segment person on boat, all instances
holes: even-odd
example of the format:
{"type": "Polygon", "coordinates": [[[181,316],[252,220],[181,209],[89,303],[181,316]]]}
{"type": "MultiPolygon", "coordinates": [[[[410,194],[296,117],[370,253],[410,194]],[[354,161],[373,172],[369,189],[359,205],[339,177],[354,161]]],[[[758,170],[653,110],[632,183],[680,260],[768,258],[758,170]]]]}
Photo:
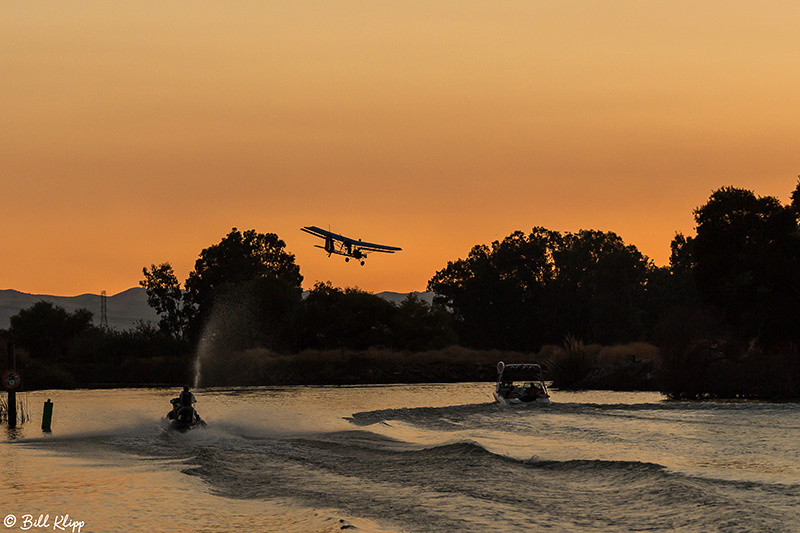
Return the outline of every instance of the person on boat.
{"type": "Polygon", "coordinates": [[[507,399],[509,399],[518,397],[518,394],[513,384],[510,383],[506,386],[508,386],[507,390],[505,391],[504,396],[507,399]]]}
{"type": "Polygon", "coordinates": [[[546,393],[538,383],[531,383],[526,391],[526,401],[533,401],[540,398],[548,398],[548,395],[546,393]]]}
{"type": "Polygon", "coordinates": [[[525,401],[534,401],[539,395],[539,388],[532,383],[526,386],[525,395],[525,401]]]}

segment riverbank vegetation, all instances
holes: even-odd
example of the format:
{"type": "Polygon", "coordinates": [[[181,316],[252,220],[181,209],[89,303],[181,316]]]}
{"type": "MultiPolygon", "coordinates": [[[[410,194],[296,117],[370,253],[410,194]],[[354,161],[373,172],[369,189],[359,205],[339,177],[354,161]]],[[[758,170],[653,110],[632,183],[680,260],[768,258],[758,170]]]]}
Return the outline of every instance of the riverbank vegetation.
{"type": "Polygon", "coordinates": [[[200,361],[202,385],[336,384],[494,380],[497,360],[539,362],[556,388],[659,389],[671,398],[745,397],[800,398],[800,224],[800,182],[788,203],[732,187],[720,188],[695,212],[696,235],[675,234],[669,266],[659,267],[613,232],[587,230],[569,234],[537,227],[528,233],[518,231],[490,245],[476,245],[464,259],[453,260],[432,275],[427,288],[436,295],[432,304],[412,295],[397,305],[361,290],[318,283],[304,295],[299,267],[278,236],[234,229],[218,243],[202,250],[188,279],[181,285],[168,262],[144,267],[142,285],[161,320],[121,332],[96,327],[88,310],[71,313],[43,301],[13,317],[4,337],[18,345],[27,385],[40,388],[98,383],[134,384],[194,382],[196,360],[200,361]]]}

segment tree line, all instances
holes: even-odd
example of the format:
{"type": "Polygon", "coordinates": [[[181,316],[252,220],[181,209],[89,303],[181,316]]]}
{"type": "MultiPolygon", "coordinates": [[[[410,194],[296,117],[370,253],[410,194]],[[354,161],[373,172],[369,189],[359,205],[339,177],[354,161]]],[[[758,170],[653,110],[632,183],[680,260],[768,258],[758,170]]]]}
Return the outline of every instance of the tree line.
{"type": "Polygon", "coordinates": [[[241,232],[235,228],[218,243],[203,250],[182,287],[169,262],[143,268],[142,286],[147,290],[149,304],[159,313],[159,330],[169,337],[185,340],[194,347],[201,342],[212,343],[217,349],[240,350],[266,348],[279,352],[296,352],[308,349],[347,349],[360,350],[375,347],[414,351],[441,348],[457,342],[449,314],[441,306],[434,306],[411,294],[397,306],[369,292],[353,288],[341,288],[320,281],[304,294],[302,288],[302,276],[292,254],[285,250],[285,243],[274,234],[260,234],[252,230],[241,232]]]}
{"type": "MultiPolygon", "coordinates": [[[[723,187],[713,192],[706,203],[694,210],[695,236],[676,235],[671,243],[670,265],[659,267],[614,233],[588,230],[564,234],[539,227],[527,234],[516,231],[501,241],[475,246],[466,258],[451,262],[432,277],[427,288],[437,293],[436,303],[450,310],[460,342],[466,345],[522,350],[565,339],[605,344],[647,341],[659,346],[662,358],[658,387],[673,398],[715,396],[800,397],[800,218],[800,180],[786,206],[776,198],[733,187],[723,187]]],[[[584,365],[588,374],[593,365],[584,365]]]]}
{"type": "MultiPolygon", "coordinates": [[[[121,372],[125,362],[150,358],[150,364],[166,370],[170,361],[188,357],[200,347],[232,353],[258,349],[287,354],[311,350],[364,350],[375,348],[419,353],[458,345],[479,350],[501,350],[535,354],[552,345],[586,346],[649,342],[660,348],[659,388],[674,397],[800,395],[800,327],[800,180],[786,206],[777,199],[730,186],[713,191],[707,202],[694,210],[695,235],[674,235],[669,265],[659,266],[614,233],[592,230],[564,233],[536,226],[528,233],[517,231],[489,245],[477,244],[464,259],[453,260],[432,276],[426,288],[435,293],[433,305],[411,296],[397,306],[365,291],[318,283],[304,295],[300,269],[278,235],[234,228],[220,242],[202,250],[183,285],[168,262],[143,267],[142,285],[159,317],[157,325],[143,324],[127,333],[96,329],[87,311],[70,315],[44,302],[13,317],[7,336],[27,349],[33,361],[59,361],[69,375],[109,365],[121,372]],[[46,323],[48,334],[35,334],[46,323]]],[[[587,378],[572,366],[573,383],[587,378]]],[[[584,374],[598,369],[586,363],[584,374]]]]}

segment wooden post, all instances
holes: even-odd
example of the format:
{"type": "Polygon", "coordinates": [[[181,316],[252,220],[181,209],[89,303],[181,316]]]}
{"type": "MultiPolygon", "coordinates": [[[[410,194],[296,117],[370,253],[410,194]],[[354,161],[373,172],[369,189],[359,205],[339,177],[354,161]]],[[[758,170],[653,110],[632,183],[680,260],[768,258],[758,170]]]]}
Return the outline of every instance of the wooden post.
{"type": "MultiPolygon", "coordinates": [[[[8,422],[9,428],[16,428],[17,422],[17,414],[16,391],[9,389],[8,392],[8,422]]],[[[16,370],[15,345],[9,342],[8,345],[8,370],[16,370]]]]}

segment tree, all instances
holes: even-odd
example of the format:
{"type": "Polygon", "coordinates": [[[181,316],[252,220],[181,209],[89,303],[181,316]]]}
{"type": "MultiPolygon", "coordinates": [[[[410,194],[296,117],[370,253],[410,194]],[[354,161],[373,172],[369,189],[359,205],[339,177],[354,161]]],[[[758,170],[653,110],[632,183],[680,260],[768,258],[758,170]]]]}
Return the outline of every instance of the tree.
{"type": "Polygon", "coordinates": [[[332,286],[330,282],[324,283],[318,282],[308,293],[293,318],[293,331],[295,336],[293,344],[295,350],[312,349],[342,349],[363,350],[374,347],[389,347],[392,342],[392,323],[397,310],[393,304],[376,295],[354,288],[343,289],[332,286]]]}
{"type": "Polygon", "coordinates": [[[139,283],[148,290],[148,302],[161,316],[160,327],[172,335],[185,335],[193,341],[199,339],[216,303],[223,301],[222,295],[227,294],[228,302],[238,287],[262,278],[273,278],[283,280],[300,298],[302,277],[293,255],[285,251],[285,242],[272,233],[258,233],[254,230],[248,230],[243,233],[234,228],[217,244],[203,249],[195,263],[195,268],[186,279],[182,293],[170,264],[152,265],[150,269],[143,268],[145,279],[139,283]],[[179,300],[179,294],[182,299],[182,306],[179,300]]]}
{"type": "Polygon", "coordinates": [[[796,217],[800,219],[800,176],[798,176],[798,182],[795,189],[791,195],[791,202],[790,206],[794,211],[796,217]]]}
{"type": "Polygon", "coordinates": [[[680,232],[675,235],[671,243],[670,265],[663,267],[650,266],[645,287],[645,306],[647,330],[647,337],[663,346],[665,342],[669,343],[679,329],[684,329],[691,324],[683,324],[684,321],[697,321],[697,316],[700,311],[696,288],[695,289],[693,249],[694,243],[693,237],[686,237],[680,232]]]}
{"type": "Polygon", "coordinates": [[[634,246],[625,244],[616,234],[585,230],[575,234],[562,234],[539,227],[527,235],[518,231],[490,246],[476,245],[466,259],[450,262],[429,281],[427,288],[437,294],[436,301],[453,311],[461,343],[481,348],[531,350],[545,343],[558,343],[568,334],[592,341],[628,340],[641,337],[643,329],[641,307],[650,263],[634,246]]]}
{"type": "Polygon", "coordinates": [[[528,349],[550,337],[549,324],[546,315],[547,290],[554,274],[552,252],[561,235],[537,226],[528,236],[518,230],[501,241],[494,241],[491,246],[479,245],[473,247],[467,258],[448,263],[446,267],[435,274],[428,283],[428,290],[436,292],[435,302],[450,310],[453,314],[458,335],[462,343],[481,348],[528,349]]]}
{"type": "Polygon", "coordinates": [[[670,259],[670,272],[676,275],[684,275],[689,274],[693,271],[695,266],[693,254],[694,240],[692,237],[685,237],[682,233],[677,232],[670,245],[671,252],[670,259]]]}
{"type": "Polygon", "coordinates": [[[784,206],[774,197],[758,197],[752,191],[730,187],[724,187],[712,193],[707,203],[694,211],[697,235],[694,240],[693,255],[697,288],[703,302],[720,309],[733,330],[745,337],[774,341],[794,336],[794,340],[800,340],[795,332],[797,321],[800,317],[800,237],[798,230],[797,214],[793,206],[784,206]]]}
{"type": "Polygon", "coordinates": [[[160,318],[159,327],[162,332],[178,340],[184,337],[187,323],[182,303],[183,291],[170,263],[163,263],[159,265],[152,264],[149,270],[143,267],[144,280],[140,281],[140,285],[145,288],[148,298],[148,304],[156,311],[160,318]]]}
{"type": "Polygon", "coordinates": [[[392,344],[394,348],[415,352],[445,348],[456,343],[457,337],[451,325],[451,318],[445,309],[438,305],[432,305],[425,301],[415,294],[409,294],[398,306],[391,325],[393,339],[392,344]]]}
{"type": "Polygon", "coordinates": [[[31,357],[40,360],[54,360],[65,359],[69,348],[70,341],[82,333],[92,328],[92,313],[85,309],[80,309],[72,313],[67,312],[64,308],[45,301],[40,301],[28,309],[24,309],[10,318],[10,325],[9,334],[14,343],[21,347],[26,348],[31,357]]]}
{"type": "Polygon", "coordinates": [[[640,338],[644,327],[642,317],[644,290],[651,263],[632,245],[627,245],[616,233],[591,230],[582,230],[575,234],[571,233],[566,234],[553,253],[556,270],[556,297],[551,303],[558,309],[566,309],[561,318],[569,330],[564,333],[592,342],[611,342],[628,341],[640,338]]]}
{"type": "Polygon", "coordinates": [[[261,234],[249,229],[243,233],[234,228],[217,244],[203,249],[195,263],[195,268],[186,280],[186,290],[191,302],[201,304],[214,288],[226,284],[235,284],[248,281],[259,277],[274,276],[285,280],[300,289],[303,278],[296,263],[294,255],[285,251],[285,242],[272,233],[261,234]]]}

